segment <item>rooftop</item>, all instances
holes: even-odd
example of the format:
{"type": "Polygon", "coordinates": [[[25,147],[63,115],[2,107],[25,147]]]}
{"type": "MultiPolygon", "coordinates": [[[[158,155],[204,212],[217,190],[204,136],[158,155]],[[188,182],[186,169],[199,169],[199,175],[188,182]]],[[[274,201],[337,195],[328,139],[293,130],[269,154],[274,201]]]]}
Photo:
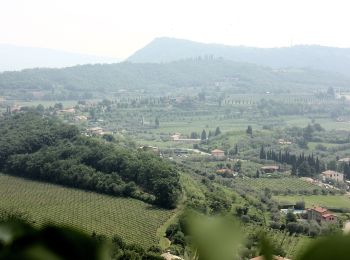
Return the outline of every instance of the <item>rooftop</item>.
{"type": "Polygon", "coordinates": [[[324,175],[328,175],[337,174],[342,174],[342,173],[335,171],[331,170],[327,170],[321,173],[324,175]]]}
{"type": "Polygon", "coordinates": [[[313,210],[322,214],[323,213],[327,212],[328,210],[326,208],[318,207],[315,207],[307,209],[309,210],[313,210]]]}
{"type": "Polygon", "coordinates": [[[224,153],[224,151],[217,149],[215,149],[210,152],[214,153],[224,153]]]}

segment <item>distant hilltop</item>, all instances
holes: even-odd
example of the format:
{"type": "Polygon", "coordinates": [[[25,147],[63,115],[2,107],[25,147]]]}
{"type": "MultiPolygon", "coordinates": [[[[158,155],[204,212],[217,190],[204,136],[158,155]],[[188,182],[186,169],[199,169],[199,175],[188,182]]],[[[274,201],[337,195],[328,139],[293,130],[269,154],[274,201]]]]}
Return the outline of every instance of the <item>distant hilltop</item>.
{"type": "Polygon", "coordinates": [[[126,60],[131,62],[144,63],[149,62],[154,63],[168,62],[183,59],[203,57],[207,57],[222,58],[235,61],[253,63],[274,68],[308,68],[331,71],[350,75],[350,48],[344,48],[329,47],[314,45],[301,45],[289,47],[273,48],[261,48],[238,46],[230,46],[219,44],[207,44],[187,40],[163,37],[155,39],[143,48],[137,51],[126,60]]]}

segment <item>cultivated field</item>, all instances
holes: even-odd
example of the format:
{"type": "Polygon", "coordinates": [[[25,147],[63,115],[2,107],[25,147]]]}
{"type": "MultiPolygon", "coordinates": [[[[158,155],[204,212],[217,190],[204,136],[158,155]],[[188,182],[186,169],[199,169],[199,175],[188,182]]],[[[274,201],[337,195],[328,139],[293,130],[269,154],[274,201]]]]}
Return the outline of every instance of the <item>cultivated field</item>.
{"type": "Polygon", "coordinates": [[[306,192],[311,194],[315,190],[321,191],[320,187],[297,178],[289,178],[253,178],[235,179],[235,183],[238,187],[247,188],[258,190],[263,190],[266,188],[270,189],[273,193],[278,194],[298,194],[306,192]]]}
{"type": "Polygon", "coordinates": [[[281,202],[287,202],[294,203],[297,201],[304,201],[306,206],[306,207],[310,207],[314,205],[317,206],[322,206],[330,208],[349,208],[350,210],[350,198],[346,195],[311,195],[309,196],[274,196],[273,198],[281,202]]]}
{"type": "Polygon", "coordinates": [[[147,248],[154,244],[158,244],[159,239],[156,234],[158,229],[175,213],[173,211],[155,208],[150,205],[134,199],[118,198],[54,185],[32,181],[6,175],[0,174],[0,209],[14,210],[22,212],[28,213],[31,220],[35,221],[38,225],[49,222],[52,222],[56,224],[67,225],[83,230],[91,234],[94,230],[97,234],[103,234],[110,236],[117,234],[121,236],[129,243],[137,243],[147,248]]]}

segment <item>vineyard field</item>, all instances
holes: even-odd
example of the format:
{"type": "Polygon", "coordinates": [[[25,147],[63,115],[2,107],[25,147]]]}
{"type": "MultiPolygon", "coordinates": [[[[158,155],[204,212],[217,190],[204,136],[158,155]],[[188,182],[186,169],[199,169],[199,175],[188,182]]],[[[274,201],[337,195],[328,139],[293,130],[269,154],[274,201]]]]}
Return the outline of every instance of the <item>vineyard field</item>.
{"type": "Polygon", "coordinates": [[[113,197],[105,195],[63,187],[57,185],[42,183],[6,175],[0,173],[0,209],[12,210],[28,214],[30,219],[34,221],[39,225],[50,223],[69,226],[82,230],[90,234],[95,231],[98,234],[103,234],[110,237],[116,234],[120,235],[127,243],[136,243],[146,248],[152,245],[158,244],[159,240],[157,236],[157,230],[176,212],[173,210],[160,209],[140,201],[133,199],[113,197]]]}
{"type": "Polygon", "coordinates": [[[244,179],[235,179],[235,185],[242,188],[247,188],[257,190],[263,190],[267,188],[271,190],[275,194],[281,195],[294,194],[312,193],[316,189],[318,193],[323,189],[318,186],[297,178],[246,178],[244,179]]]}

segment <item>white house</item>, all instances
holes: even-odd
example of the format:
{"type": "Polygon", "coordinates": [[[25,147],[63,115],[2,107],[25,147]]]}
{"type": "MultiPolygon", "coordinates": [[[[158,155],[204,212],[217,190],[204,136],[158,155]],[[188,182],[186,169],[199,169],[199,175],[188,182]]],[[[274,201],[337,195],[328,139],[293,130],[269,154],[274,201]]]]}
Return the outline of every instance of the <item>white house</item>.
{"type": "Polygon", "coordinates": [[[330,179],[334,180],[338,182],[343,182],[344,180],[344,174],[342,173],[330,170],[329,170],[322,172],[322,178],[324,182],[326,179],[330,179]]]}

